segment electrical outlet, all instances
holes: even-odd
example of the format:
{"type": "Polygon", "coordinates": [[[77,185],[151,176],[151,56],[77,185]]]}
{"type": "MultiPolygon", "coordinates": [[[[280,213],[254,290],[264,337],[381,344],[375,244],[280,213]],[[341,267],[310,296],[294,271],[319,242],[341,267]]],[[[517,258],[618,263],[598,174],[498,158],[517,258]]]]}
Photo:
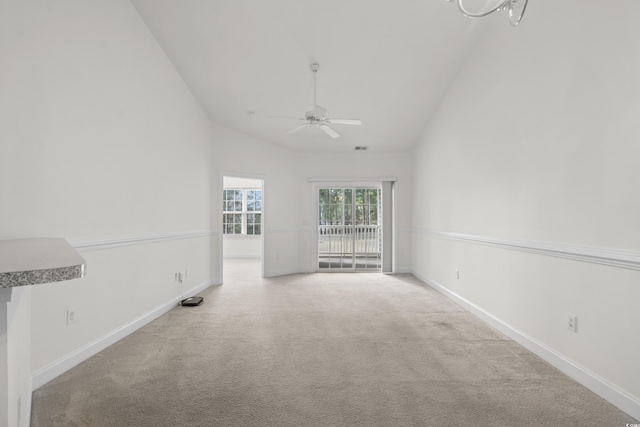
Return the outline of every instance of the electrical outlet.
{"type": "Polygon", "coordinates": [[[68,309],[67,312],[67,318],[66,316],[67,325],[69,325],[75,323],[76,319],[76,314],[75,310],[72,309],[68,309]]]}
{"type": "Polygon", "coordinates": [[[458,269],[456,269],[456,278],[459,279],[460,279],[460,273],[458,269]]]}
{"type": "Polygon", "coordinates": [[[577,317],[575,316],[569,315],[567,319],[567,329],[575,333],[577,333],[577,317]]]}

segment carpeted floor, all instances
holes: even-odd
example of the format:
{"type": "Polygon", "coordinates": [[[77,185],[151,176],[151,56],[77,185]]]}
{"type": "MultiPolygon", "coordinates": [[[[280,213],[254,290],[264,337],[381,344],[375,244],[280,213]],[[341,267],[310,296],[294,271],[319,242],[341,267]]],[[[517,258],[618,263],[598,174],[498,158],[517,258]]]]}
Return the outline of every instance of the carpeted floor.
{"type": "Polygon", "coordinates": [[[179,307],[34,392],[31,426],[261,426],[486,426],[623,426],[636,421],[485,324],[410,275],[354,274],[293,275],[272,279],[259,279],[257,261],[236,260],[225,264],[225,285],[203,291],[204,305],[195,308],[179,307]]]}

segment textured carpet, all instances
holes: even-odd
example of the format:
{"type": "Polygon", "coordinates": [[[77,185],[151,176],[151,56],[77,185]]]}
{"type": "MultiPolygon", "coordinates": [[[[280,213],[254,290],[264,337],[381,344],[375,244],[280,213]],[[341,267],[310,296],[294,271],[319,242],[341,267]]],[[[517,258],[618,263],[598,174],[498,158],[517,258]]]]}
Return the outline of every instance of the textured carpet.
{"type": "Polygon", "coordinates": [[[621,426],[636,421],[485,324],[410,275],[354,274],[293,275],[272,279],[259,279],[256,261],[226,262],[225,285],[203,291],[204,306],[177,308],[37,390],[33,397],[32,426],[399,426],[621,426]]]}

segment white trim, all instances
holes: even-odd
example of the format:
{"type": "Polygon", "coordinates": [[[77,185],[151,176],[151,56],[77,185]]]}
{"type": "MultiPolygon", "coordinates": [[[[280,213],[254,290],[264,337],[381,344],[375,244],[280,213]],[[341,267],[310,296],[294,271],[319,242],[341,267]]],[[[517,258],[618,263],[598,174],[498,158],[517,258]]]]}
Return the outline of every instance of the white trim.
{"type": "MultiPolygon", "coordinates": [[[[218,241],[218,255],[217,259],[218,263],[217,267],[218,275],[217,280],[217,284],[222,284],[224,275],[223,272],[223,266],[224,262],[223,258],[224,246],[224,238],[219,238],[218,241]]],[[[262,259],[261,264],[265,263],[262,259]]],[[[263,238],[261,242],[264,242],[263,238]]]]}
{"type": "Polygon", "coordinates": [[[309,274],[313,272],[308,270],[309,269],[302,268],[296,267],[298,268],[292,268],[276,270],[270,271],[265,274],[265,278],[282,276],[294,274],[309,274]]]}
{"type": "MultiPolygon", "coordinates": [[[[219,194],[218,201],[213,205],[218,207],[220,214],[218,222],[218,226],[223,230],[223,218],[221,202],[220,202],[224,189],[224,177],[230,177],[252,179],[261,181],[262,197],[262,209],[261,214],[262,226],[262,230],[266,230],[268,225],[269,216],[268,215],[268,207],[266,203],[268,195],[267,185],[268,183],[266,176],[239,172],[221,170],[219,173],[219,194]]],[[[218,280],[221,284],[224,279],[223,265],[224,255],[224,239],[219,239],[218,256],[218,280]]],[[[261,277],[265,277],[266,261],[264,255],[267,249],[266,232],[260,233],[261,243],[261,277]]]]}
{"type": "Polygon", "coordinates": [[[636,270],[640,270],[640,252],[610,248],[592,247],[541,241],[507,239],[498,237],[479,235],[413,228],[413,233],[428,235],[453,240],[469,242],[506,249],[574,260],[636,270]]]}
{"type": "Polygon", "coordinates": [[[31,377],[29,379],[29,387],[27,391],[27,396],[22,399],[26,399],[26,403],[23,404],[25,409],[27,409],[23,419],[26,420],[25,424],[23,425],[27,426],[31,426],[31,410],[32,406],[33,386],[33,381],[31,377]]]}
{"type": "Polygon", "coordinates": [[[381,199],[379,203],[381,216],[380,232],[381,232],[382,243],[380,248],[381,262],[381,267],[380,271],[384,273],[391,273],[395,271],[396,265],[395,249],[396,235],[395,231],[396,227],[395,220],[395,190],[394,182],[382,182],[382,187],[380,190],[381,199]]]}
{"type": "Polygon", "coordinates": [[[223,234],[223,238],[225,239],[250,240],[258,240],[262,237],[258,234],[256,235],[238,234],[223,234]]]}
{"type": "Polygon", "coordinates": [[[159,234],[150,234],[133,236],[105,238],[71,239],[68,240],[71,246],[75,249],[80,252],[108,249],[126,246],[154,243],[175,240],[212,236],[220,234],[220,231],[208,230],[194,230],[189,231],[159,234]]]}
{"type": "Polygon", "coordinates": [[[414,271],[413,274],[422,281],[442,294],[460,305],[499,331],[538,356],[562,372],[636,419],[640,419],[640,400],[623,390],[549,347],[504,322],[462,297],[436,282],[414,271]]]}
{"type": "Polygon", "coordinates": [[[191,296],[213,285],[213,281],[207,281],[180,295],[144,314],[130,322],[76,350],[64,356],[44,367],[39,369],[32,374],[32,390],[35,390],[103,350],[154,320],[167,313],[176,307],[179,302],[187,296],[191,296]]]}
{"type": "Polygon", "coordinates": [[[340,182],[351,183],[355,182],[362,183],[360,182],[374,183],[378,183],[387,181],[391,181],[393,182],[397,181],[397,177],[364,177],[366,178],[358,177],[309,177],[308,180],[310,182],[322,182],[333,183],[340,182]]]}
{"type": "MultiPolygon", "coordinates": [[[[222,187],[226,190],[255,190],[262,189],[261,183],[260,181],[260,185],[256,186],[246,185],[238,186],[224,185],[224,182],[222,187]]],[[[254,179],[248,178],[236,178],[239,179],[253,180],[254,179]]],[[[235,177],[226,176],[226,178],[234,179],[235,177]]],[[[256,182],[260,180],[255,180],[256,182]]]]}
{"type": "MultiPolygon", "coordinates": [[[[223,171],[219,171],[219,175],[221,178],[221,184],[224,189],[224,177],[245,179],[258,180],[263,181],[263,185],[265,180],[265,176],[263,175],[254,174],[235,171],[221,170],[223,171]]],[[[261,187],[256,187],[259,188],[261,187]]]]}

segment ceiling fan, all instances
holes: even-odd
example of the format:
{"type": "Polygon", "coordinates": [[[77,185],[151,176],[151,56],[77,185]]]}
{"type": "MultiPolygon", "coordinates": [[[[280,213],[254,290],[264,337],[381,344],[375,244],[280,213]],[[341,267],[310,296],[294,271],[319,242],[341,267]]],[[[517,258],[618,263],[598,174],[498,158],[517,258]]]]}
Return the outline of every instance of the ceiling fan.
{"type": "Polygon", "coordinates": [[[277,116],[270,116],[276,118],[284,118],[305,121],[305,123],[290,130],[286,133],[292,134],[307,126],[317,126],[331,137],[336,138],[340,137],[340,134],[327,125],[335,124],[361,125],[361,120],[355,119],[326,118],[325,115],[327,111],[326,109],[316,104],[316,74],[320,67],[318,63],[314,63],[309,65],[314,77],[314,105],[312,111],[307,111],[304,118],[287,117],[277,116]]]}

